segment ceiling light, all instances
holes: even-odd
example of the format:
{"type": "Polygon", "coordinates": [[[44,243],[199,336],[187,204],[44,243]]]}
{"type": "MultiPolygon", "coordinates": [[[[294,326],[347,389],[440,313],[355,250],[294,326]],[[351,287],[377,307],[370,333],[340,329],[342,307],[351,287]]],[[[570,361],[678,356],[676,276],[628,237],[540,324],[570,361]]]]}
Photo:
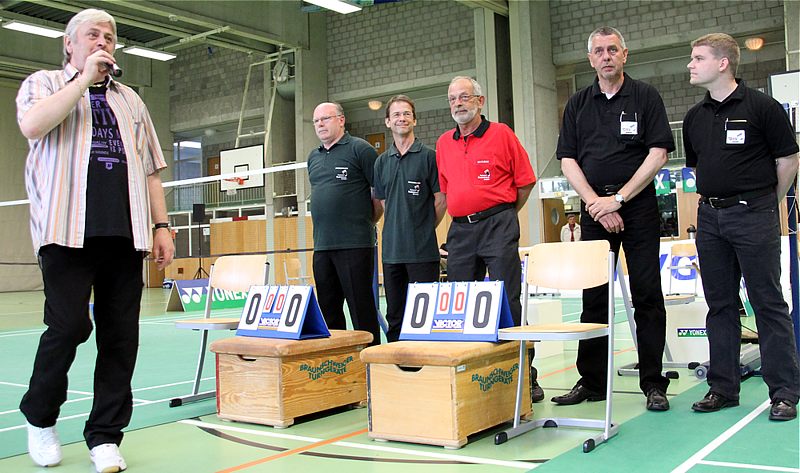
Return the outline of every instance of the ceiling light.
{"type": "Polygon", "coordinates": [[[764,39],[759,37],[753,37],[745,39],[745,45],[748,50],[756,51],[762,48],[764,44],[764,39]]]}
{"type": "Polygon", "coordinates": [[[318,6],[324,8],[334,11],[338,13],[345,14],[353,13],[361,10],[361,7],[348,2],[343,0],[303,0],[307,3],[313,4],[318,6]]]}
{"type": "Polygon", "coordinates": [[[200,142],[192,141],[181,141],[180,143],[179,141],[179,146],[183,148],[200,149],[202,149],[202,146],[200,142]]]}
{"type": "Polygon", "coordinates": [[[64,34],[63,30],[58,30],[54,28],[31,24],[13,20],[14,21],[3,22],[1,27],[13,30],[47,37],[52,38],[57,38],[63,36],[64,34]]]}
{"type": "Polygon", "coordinates": [[[133,46],[126,48],[121,52],[125,53],[143,57],[161,61],[168,61],[178,57],[174,54],[141,47],[137,46],[133,46]]]}
{"type": "Polygon", "coordinates": [[[381,101],[379,100],[370,100],[368,103],[368,108],[371,110],[375,111],[379,110],[382,106],[383,105],[381,101]]]}
{"type": "Polygon", "coordinates": [[[116,43],[115,48],[115,50],[120,49],[125,47],[125,44],[123,43],[116,43]]]}

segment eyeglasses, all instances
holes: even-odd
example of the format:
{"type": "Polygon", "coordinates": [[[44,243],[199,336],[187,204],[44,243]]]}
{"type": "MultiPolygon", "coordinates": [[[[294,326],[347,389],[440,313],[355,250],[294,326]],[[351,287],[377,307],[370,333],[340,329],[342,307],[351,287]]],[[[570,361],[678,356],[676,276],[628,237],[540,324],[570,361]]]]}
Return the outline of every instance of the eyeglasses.
{"type": "Polygon", "coordinates": [[[342,114],[336,114],[338,115],[328,116],[324,116],[317,118],[313,119],[312,122],[315,125],[321,122],[325,123],[326,122],[327,122],[333,118],[343,116],[342,114]]]}
{"type": "Polygon", "coordinates": [[[401,117],[408,118],[414,117],[413,116],[413,112],[409,111],[405,111],[401,112],[395,112],[390,114],[390,118],[393,119],[397,119],[401,117]]]}
{"type": "Polygon", "coordinates": [[[448,97],[448,103],[453,104],[457,102],[466,102],[476,97],[480,97],[480,95],[474,94],[462,94],[454,98],[453,96],[448,97]]]}

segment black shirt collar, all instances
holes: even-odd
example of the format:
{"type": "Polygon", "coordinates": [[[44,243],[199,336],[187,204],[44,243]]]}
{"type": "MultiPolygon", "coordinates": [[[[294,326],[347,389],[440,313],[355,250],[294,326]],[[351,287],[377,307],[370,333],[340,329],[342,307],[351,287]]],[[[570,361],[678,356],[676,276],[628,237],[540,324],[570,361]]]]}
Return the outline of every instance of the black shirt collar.
{"type": "MultiPolygon", "coordinates": [[[[483,136],[490,126],[491,122],[486,119],[484,115],[481,114],[481,123],[476,130],[470,134],[479,138],[483,136]]],[[[461,138],[460,128],[457,126],[454,131],[453,136],[452,136],[455,141],[461,138]]]]}
{"type": "MultiPolygon", "coordinates": [[[[415,153],[421,151],[423,145],[419,139],[416,137],[414,141],[406,153],[406,155],[410,153],[415,153]]],[[[402,157],[394,142],[390,146],[388,152],[389,156],[402,157]]]]}
{"type": "MultiPolygon", "coordinates": [[[[328,150],[332,149],[336,146],[340,144],[346,144],[350,142],[351,137],[349,134],[349,132],[345,131],[344,135],[335,143],[328,150]]],[[[318,150],[322,152],[326,151],[324,144],[320,143],[318,150]]]]}
{"type": "Polygon", "coordinates": [[[721,105],[730,101],[736,100],[740,101],[744,99],[745,92],[746,88],[746,82],[742,79],[735,79],[737,86],[735,90],[730,94],[721,102],[714,100],[711,96],[709,91],[706,92],[703,102],[703,106],[713,106],[715,107],[721,105]]]}
{"type": "MultiPolygon", "coordinates": [[[[627,96],[631,93],[629,84],[632,80],[627,74],[623,72],[623,83],[621,87],[612,97],[621,96],[627,96]]],[[[605,96],[605,95],[600,88],[599,83],[599,78],[595,76],[592,87],[592,95],[595,96],[601,95],[605,96]]]]}

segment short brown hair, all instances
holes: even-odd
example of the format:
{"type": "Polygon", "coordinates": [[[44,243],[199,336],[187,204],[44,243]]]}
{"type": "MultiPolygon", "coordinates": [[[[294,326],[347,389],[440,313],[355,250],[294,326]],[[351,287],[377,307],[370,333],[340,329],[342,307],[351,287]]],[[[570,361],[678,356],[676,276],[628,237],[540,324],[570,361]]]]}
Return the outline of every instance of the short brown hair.
{"type": "Polygon", "coordinates": [[[715,58],[719,59],[723,57],[727,58],[730,64],[729,69],[735,78],[740,60],[740,49],[735,39],[729,35],[724,33],[711,33],[700,37],[691,43],[691,48],[702,46],[706,46],[710,48],[715,58]]]}
{"type": "Polygon", "coordinates": [[[386,118],[388,119],[390,114],[389,110],[390,110],[391,105],[397,102],[405,102],[411,107],[413,119],[416,120],[416,116],[415,105],[414,101],[406,95],[397,95],[390,98],[386,105],[385,110],[386,118]]]}

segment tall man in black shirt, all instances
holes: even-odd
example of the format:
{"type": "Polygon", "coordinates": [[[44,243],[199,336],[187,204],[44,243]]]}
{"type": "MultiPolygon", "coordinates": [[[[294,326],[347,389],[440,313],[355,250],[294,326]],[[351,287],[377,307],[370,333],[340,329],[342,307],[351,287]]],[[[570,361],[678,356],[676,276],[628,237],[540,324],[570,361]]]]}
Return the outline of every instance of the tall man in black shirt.
{"type": "Polygon", "coordinates": [[[727,34],[713,33],[699,38],[692,43],[691,61],[688,65],[691,84],[707,89],[707,95],[687,113],[683,125],[686,166],[697,169],[697,188],[699,194],[697,248],[703,271],[703,288],[709,309],[706,322],[710,349],[709,392],[691,407],[697,412],[711,412],[739,404],[741,327],[737,302],[740,278],[744,277],[755,314],[759,335],[763,377],[768,386],[772,405],[768,418],[781,421],[794,419],[800,391],[800,373],[791,318],[780,287],[780,232],[778,204],[785,196],[795,178],[798,168],[798,146],[788,117],[778,102],[734,79],[741,54],[736,41],[727,34]]]}
{"type": "MultiPolygon", "coordinates": [[[[633,79],[623,72],[628,52],[620,32],[609,26],[592,31],[588,41],[588,59],[598,75],[593,84],[572,96],[566,106],[557,152],[565,176],[581,198],[582,241],[607,239],[616,254],[622,246],[626,251],[638,345],[640,388],[647,397],[646,409],[660,411],[669,410],[666,392],[669,381],[661,374],[666,326],[666,316],[660,280],[659,247],[659,218],[653,178],[666,162],[668,152],[674,150],[674,143],[662,99],[653,87],[633,79]]],[[[579,342],[577,367],[581,377],[570,393],[552,398],[553,402],[563,405],[577,404],[585,400],[593,401],[605,399],[607,341],[602,338],[579,342]]],[[[608,287],[604,285],[584,291],[581,322],[608,323],[606,303],[608,287]]]]}

